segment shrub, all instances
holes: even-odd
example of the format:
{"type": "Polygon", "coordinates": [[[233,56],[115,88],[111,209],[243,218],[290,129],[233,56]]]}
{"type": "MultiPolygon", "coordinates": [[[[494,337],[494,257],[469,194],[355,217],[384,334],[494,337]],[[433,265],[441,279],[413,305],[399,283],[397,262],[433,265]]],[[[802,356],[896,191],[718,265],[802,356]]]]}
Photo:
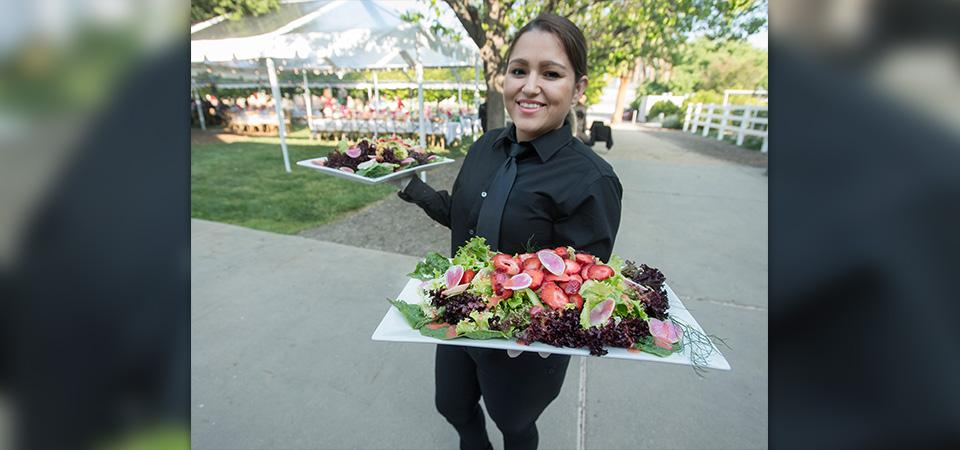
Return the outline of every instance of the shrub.
{"type": "Polygon", "coordinates": [[[676,129],[682,129],[683,125],[683,120],[679,115],[676,114],[665,117],[661,125],[663,128],[676,129]]]}
{"type": "Polygon", "coordinates": [[[676,104],[667,100],[662,100],[657,102],[652,106],[647,114],[647,118],[656,118],[662,113],[666,116],[675,115],[679,114],[681,110],[676,104]]]}
{"type": "Polygon", "coordinates": [[[697,91],[685,100],[681,108],[685,111],[688,105],[700,103],[707,104],[722,104],[723,99],[723,95],[715,91],[697,91]]]}

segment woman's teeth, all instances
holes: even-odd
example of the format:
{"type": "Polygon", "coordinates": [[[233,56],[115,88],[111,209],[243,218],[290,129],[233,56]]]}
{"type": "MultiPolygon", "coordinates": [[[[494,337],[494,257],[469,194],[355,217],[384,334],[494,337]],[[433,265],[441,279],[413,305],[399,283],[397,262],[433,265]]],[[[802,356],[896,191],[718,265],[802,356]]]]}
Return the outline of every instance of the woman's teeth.
{"type": "Polygon", "coordinates": [[[544,106],[543,105],[538,103],[536,103],[518,102],[521,107],[525,109],[538,109],[544,106]]]}

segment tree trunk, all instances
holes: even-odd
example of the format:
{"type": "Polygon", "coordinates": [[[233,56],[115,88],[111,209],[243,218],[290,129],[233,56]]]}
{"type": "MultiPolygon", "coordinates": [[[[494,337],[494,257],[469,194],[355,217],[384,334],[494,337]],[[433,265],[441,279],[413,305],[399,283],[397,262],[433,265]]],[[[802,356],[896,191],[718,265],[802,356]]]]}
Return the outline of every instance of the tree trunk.
{"type": "Polygon", "coordinates": [[[499,61],[491,62],[485,61],[484,66],[487,83],[487,92],[486,96],[487,106],[486,110],[487,118],[487,129],[491,130],[503,127],[505,126],[505,120],[503,96],[503,86],[504,76],[499,70],[499,61]]]}
{"type": "Polygon", "coordinates": [[[488,130],[500,128],[505,126],[504,104],[503,99],[502,89],[492,85],[496,83],[487,83],[487,94],[486,98],[487,106],[486,112],[487,118],[488,130]]]}
{"type": "Polygon", "coordinates": [[[622,118],[627,92],[627,86],[630,80],[629,71],[621,73],[620,78],[620,86],[619,86],[612,118],[611,119],[611,123],[620,123],[622,118]]]}

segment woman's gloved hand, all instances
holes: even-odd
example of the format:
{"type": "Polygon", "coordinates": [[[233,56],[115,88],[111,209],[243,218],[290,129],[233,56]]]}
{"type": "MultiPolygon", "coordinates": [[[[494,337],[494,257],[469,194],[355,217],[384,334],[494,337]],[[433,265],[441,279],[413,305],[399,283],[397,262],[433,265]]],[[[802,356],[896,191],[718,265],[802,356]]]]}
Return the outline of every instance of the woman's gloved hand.
{"type": "Polygon", "coordinates": [[[415,175],[413,174],[409,174],[401,177],[392,178],[386,182],[396,187],[399,191],[403,191],[415,175]]]}
{"type": "MultiPolygon", "coordinates": [[[[513,358],[515,358],[519,356],[519,355],[524,352],[520,350],[506,350],[508,357],[513,358]]],[[[548,352],[539,352],[537,353],[541,356],[539,357],[546,359],[552,354],[548,352]]]]}

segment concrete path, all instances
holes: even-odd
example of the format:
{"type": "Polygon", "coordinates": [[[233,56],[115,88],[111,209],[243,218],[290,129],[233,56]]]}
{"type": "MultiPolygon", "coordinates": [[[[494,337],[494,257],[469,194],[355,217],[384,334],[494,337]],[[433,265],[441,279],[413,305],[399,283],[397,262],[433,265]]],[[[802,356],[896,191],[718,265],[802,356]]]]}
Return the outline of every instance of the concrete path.
{"type": "MultiPolygon", "coordinates": [[[[388,306],[386,299],[398,293],[416,257],[196,220],[192,224],[192,445],[197,449],[455,449],[457,436],[433,407],[433,346],[372,342],[370,336],[388,306]]],[[[725,338],[732,349],[721,348],[734,369],[729,372],[710,372],[702,379],[685,366],[574,357],[561,395],[540,418],[541,449],[577,449],[579,385],[585,385],[585,449],[688,448],[765,448],[767,439],[767,179],[760,168],[734,164],[682,148],[674,142],[643,131],[614,130],[616,146],[609,153],[598,145],[596,151],[612,163],[624,186],[623,218],[614,253],[661,268],[673,287],[707,331],[725,338]],[[580,378],[581,362],[585,363],[586,377],[580,378]]],[[[498,430],[487,423],[495,449],[503,448],[498,430]]]]}

